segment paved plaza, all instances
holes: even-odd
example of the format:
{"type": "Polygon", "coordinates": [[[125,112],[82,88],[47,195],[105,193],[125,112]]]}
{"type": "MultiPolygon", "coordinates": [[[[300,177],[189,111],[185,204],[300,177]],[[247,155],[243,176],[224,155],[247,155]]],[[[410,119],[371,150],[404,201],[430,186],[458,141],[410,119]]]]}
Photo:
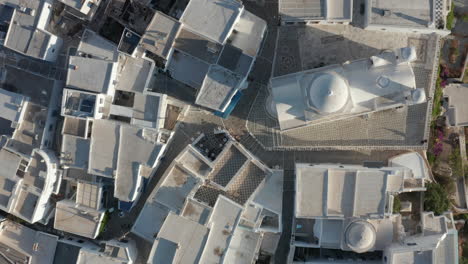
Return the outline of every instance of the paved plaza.
{"type": "MultiPolygon", "coordinates": [[[[362,116],[312,125],[280,132],[277,120],[271,110],[272,104],[268,85],[258,85],[258,92],[249,115],[247,125],[248,130],[262,146],[268,149],[352,149],[360,148],[387,149],[426,149],[427,129],[428,125],[427,120],[430,115],[432,104],[431,100],[427,103],[372,113],[362,116]]],[[[428,98],[432,98],[437,68],[434,58],[438,58],[439,42],[439,36],[369,31],[350,25],[307,25],[279,27],[276,54],[273,67],[273,76],[279,76],[300,71],[369,57],[378,54],[383,51],[408,46],[416,46],[418,59],[412,63],[416,78],[416,84],[418,88],[425,88],[428,98]]]]}

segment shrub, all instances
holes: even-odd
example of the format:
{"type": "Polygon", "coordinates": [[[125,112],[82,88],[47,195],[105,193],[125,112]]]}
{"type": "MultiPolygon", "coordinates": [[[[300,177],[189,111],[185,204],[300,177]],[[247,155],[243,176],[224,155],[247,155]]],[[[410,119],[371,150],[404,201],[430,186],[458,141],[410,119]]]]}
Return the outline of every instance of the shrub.
{"type": "Polygon", "coordinates": [[[428,151],[427,154],[427,158],[430,165],[433,166],[435,165],[436,157],[433,153],[428,151]]]}
{"type": "Polygon", "coordinates": [[[437,137],[435,141],[436,141],[434,145],[433,152],[435,156],[439,156],[442,153],[443,149],[443,145],[444,135],[442,130],[441,129],[437,129],[437,137]]]}
{"type": "Polygon", "coordinates": [[[394,197],[393,206],[393,213],[400,213],[401,207],[401,202],[398,196],[396,196],[394,197]]]}
{"type": "Polygon", "coordinates": [[[9,214],[8,214],[6,218],[11,221],[22,224],[24,224],[27,222],[22,219],[13,215],[9,214]]]}
{"type": "Polygon", "coordinates": [[[452,3],[450,12],[448,13],[446,21],[446,27],[449,31],[450,30],[453,28],[454,24],[454,18],[455,20],[454,11],[454,4],[452,3]]]}
{"type": "Polygon", "coordinates": [[[109,213],[106,211],[102,220],[99,232],[99,235],[103,233],[107,225],[109,218],[109,213]]]}
{"type": "Polygon", "coordinates": [[[434,95],[434,102],[432,112],[433,121],[434,120],[439,116],[442,111],[442,108],[441,103],[443,95],[442,86],[442,78],[440,77],[441,75],[442,70],[440,66],[439,65],[438,74],[438,78],[437,78],[435,90],[434,95]]]}
{"type": "Polygon", "coordinates": [[[464,168],[463,174],[465,175],[463,175],[466,181],[468,181],[468,165],[465,165],[464,168]]]}
{"type": "Polygon", "coordinates": [[[453,149],[452,152],[449,157],[449,164],[453,172],[454,176],[459,177],[460,177],[464,176],[463,171],[463,167],[462,160],[459,147],[457,147],[453,149]]]}
{"type": "Polygon", "coordinates": [[[456,220],[468,220],[468,214],[457,214],[459,215],[455,215],[454,218],[456,220]]]}
{"type": "MultiPolygon", "coordinates": [[[[468,258],[462,256],[461,258],[460,256],[459,263],[460,264],[468,264],[468,258]]],[[[464,249],[463,249],[464,251],[466,250],[464,249]]]]}
{"type": "Polygon", "coordinates": [[[427,191],[425,192],[424,201],[424,207],[426,211],[433,211],[437,215],[441,215],[450,208],[450,202],[447,191],[439,184],[435,183],[430,183],[426,185],[427,191]]]}
{"type": "MultiPolygon", "coordinates": [[[[459,51],[457,47],[450,47],[449,52],[450,54],[455,56],[459,56],[459,51]]],[[[447,75],[448,77],[448,74],[447,75]]]]}

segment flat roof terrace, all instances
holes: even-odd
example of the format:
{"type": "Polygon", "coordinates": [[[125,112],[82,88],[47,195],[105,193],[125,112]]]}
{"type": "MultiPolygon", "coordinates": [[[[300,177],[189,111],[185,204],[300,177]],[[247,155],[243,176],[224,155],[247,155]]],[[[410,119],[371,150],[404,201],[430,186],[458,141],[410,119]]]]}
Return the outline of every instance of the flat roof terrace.
{"type": "Polygon", "coordinates": [[[326,0],[304,0],[306,1],[298,0],[281,0],[279,4],[279,13],[282,19],[286,21],[304,20],[311,19],[324,19],[326,15],[325,10],[325,6],[326,0]]]}
{"type": "Polygon", "coordinates": [[[427,27],[434,20],[433,16],[434,4],[435,0],[414,0],[410,1],[400,0],[371,0],[370,24],[402,26],[419,27],[427,27]]]}
{"type": "Polygon", "coordinates": [[[42,59],[45,55],[49,41],[51,37],[50,34],[37,28],[45,1],[21,1],[21,5],[25,7],[25,12],[19,10],[21,9],[16,9],[13,15],[4,45],[11,49],[29,56],[42,59]]]}
{"type": "Polygon", "coordinates": [[[230,32],[243,7],[241,2],[233,0],[193,0],[195,1],[190,1],[183,14],[180,20],[184,25],[193,31],[208,37],[214,41],[223,44],[230,32]],[[210,15],[203,15],[208,14],[210,15]]]}
{"type": "Polygon", "coordinates": [[[179,30],[180,26],[180,22],[168,16],[161,12],[157,11],[153,17],[145,32],[140,41],[140,45],[145,49],[165,59],[168,57],[170,49],[179,30]]]}
{"type": "Polygon", "coordinates": [[[47,108],[41,106],[33,103],[28,103],[26,106],[25,113],[22,122],[20,122],[13,135],[13,139],[17,141],[22,143],[29,148],[39,148],[41,144],[46,122],[47,116],[47,108]]]}
{"type": "Polygon", "coordinates": [[[385,209],[388,197],[387,193],[394,193],[403,190],[403,175],[398,168],[391,169],[389,168],[369,168],[360,166],[324,164],[314,165],[296,164],[296,189],[295,212],[297,218],[311,218],[334,217],[341,218],[356,217],[360,217],[372,215],[383,215],[387,209],[385,209]],[[310,201],[316,201],[311,204],[310,201]]]}

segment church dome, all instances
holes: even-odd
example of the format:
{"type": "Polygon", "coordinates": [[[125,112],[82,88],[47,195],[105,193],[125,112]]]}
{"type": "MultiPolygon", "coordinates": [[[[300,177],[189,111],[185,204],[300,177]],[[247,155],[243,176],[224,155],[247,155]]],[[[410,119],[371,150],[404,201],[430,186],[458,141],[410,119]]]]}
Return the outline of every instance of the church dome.
{"type": "Polygon", "coordinates": [[[315,108],[319,111],[323,113],[333,113],[338,111],[343,108],[346,104],[348,100],[349,96],[349,89],[347,84],[345,80],[336,73],[321,73],[315,78],[314,78],[309,87],[309,103],[315,108]]]}
{"type": "Polygon", "coordinates": [[[350,224],[346,231],[346,242],[347,246],[357,253],[361,253],[365,252],[369,250],[374,246],[376,238],[376,232],[373,226],[369,222],[363,221],[358,221],[350,224]]]}

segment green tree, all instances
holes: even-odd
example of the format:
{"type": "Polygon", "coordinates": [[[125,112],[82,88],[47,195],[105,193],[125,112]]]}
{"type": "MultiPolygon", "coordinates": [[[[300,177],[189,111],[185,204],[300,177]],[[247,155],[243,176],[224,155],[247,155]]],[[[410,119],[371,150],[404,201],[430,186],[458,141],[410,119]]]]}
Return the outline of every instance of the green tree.
{"type": "Polygon", "coordinates": [[[462,257],[460,257],[459,264],[468,264],[468,258],[462,257]]]}
{"type": "Polygon", "coordinates": [[[424,207],[426,211],[433,211],[436,215],[440,215],[446,211],[450,208],[450,202],[447,191],[440,184],[434,183],[430,183],[426,185],[427,190],[424,197],[424,207]]]}

